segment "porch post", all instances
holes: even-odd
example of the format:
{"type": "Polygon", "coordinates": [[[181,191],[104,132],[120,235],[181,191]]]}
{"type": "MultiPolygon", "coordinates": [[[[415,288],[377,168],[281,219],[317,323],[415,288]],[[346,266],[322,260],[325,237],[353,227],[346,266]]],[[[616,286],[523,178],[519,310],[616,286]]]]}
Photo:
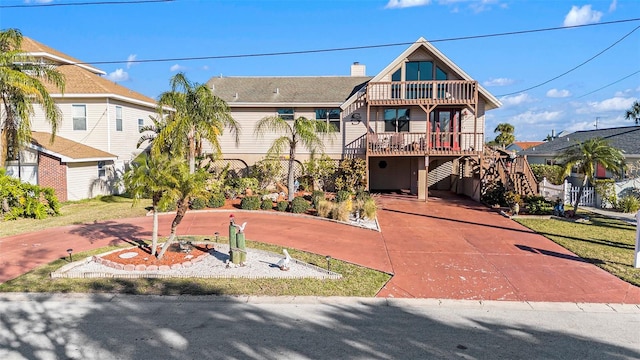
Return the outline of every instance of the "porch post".
{"type": "Polygon", "coordinates": [[[369,149],[370,139],[369,141],[370,135],[371,124],[370,119],[370,106],[368,102],[367,103],[367,117],[366,136],[365,152],[366,172],[367,183],[366,187],[367,191],[370,191],[370,182],[371,184],[370,172],[369,161],[370,163],[369,156],[370,151],[369,149]]]}

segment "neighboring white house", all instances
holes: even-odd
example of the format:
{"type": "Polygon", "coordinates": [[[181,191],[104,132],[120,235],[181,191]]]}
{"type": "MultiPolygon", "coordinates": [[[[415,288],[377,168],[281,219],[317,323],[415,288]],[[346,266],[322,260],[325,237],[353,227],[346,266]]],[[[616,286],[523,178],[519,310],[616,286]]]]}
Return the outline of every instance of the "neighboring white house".
{"type": "Polygon", "coordinates": [[[28,182],[54,187],[61,201],[82,199],[117,192],[118,188],[114,186],[126,163],[132,160],[142,150],[135,148],[140,137],[139,128],[151,122],[148,117],[156,114],[156,103],[154,99],[135,92],[104,78],[105,72],[24,36],[21,49],[37,60],[56,65],[58,71],[64,74],[66,86],[63,94],[51,84],[44,84],[63,115],[53,144],[49,142],[51,127],[46,121],[41,108],[36,106],[35,115],[31,118],[34,142],[16,159],[7,162],[7,171],[28,182]],[[55,167],[56,171],[50,171],[42,167],[55,167]]]}
{"type": "MultiPolygon", "coordinates": [[[[421,199],[427,199],[427,189],[451,190],[479,199],[480,178],[479,163],[483,151],[485,127],[485,112],[502,105],[497,99],[425,39],[420,38],[374,77],[366,77],[364,64],[354,63],[351,67],[351,76],[333,77],[213,77],[208,82],[214,93],[230,105],[233,117],[240,123],[242,130],[238,147],[232,137],[225,134],[220,139],[223,157],[240,159],[251,165],[261,159],[278,134],[270,134],[258,142],[253,132],[255,124],[264,117],[277,115],[289,121],[301,116],[333,123],[339,130],[332,142],[327,138],[325,152],[334,159],[357,157],[366,159],[369,190],[402,190],[416,195],[421,199]]],[[[305,149],[298,149],[301,160],[309,156],[305,149]]]]}

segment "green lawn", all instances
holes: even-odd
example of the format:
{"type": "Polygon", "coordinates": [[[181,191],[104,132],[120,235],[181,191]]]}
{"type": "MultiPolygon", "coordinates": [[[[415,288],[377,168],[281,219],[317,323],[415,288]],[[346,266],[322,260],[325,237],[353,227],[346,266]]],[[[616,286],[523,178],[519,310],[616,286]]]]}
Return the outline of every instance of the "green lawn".
{"type": "Polygon", "coordinates": [[[574,222],[556,219],[540,219],[522,218],[516,219],[519,223],[543,235],[574,253],[622,279],[636,286],[640,286],[640,269],[633,268],[633,262],[636,230],[636,226],[624,222],[587,212],[580,214],[588,217],[589,221],[584,223],[574,222]]]}
{"type": "MultiPolygon", "coordinates": [[[[60,259],[0,285],[0,292],[64,292],[96,293],[100,292],[153,295],[177,295],[181,294],[198,295],[235,295],[280,296],[286,295],[299,296],[346,296],[373,297],[390,278],[388,274],[333,259],[331,263],[331,270],[341,274],[342,278],[337,280],[307,279],[201,279],[194,278],[154,279],[50,279],[50,273],[68,263],[66,259],[60,259]]],[[[326,267],[325,256],[289,249],[291,257],[321,267],[326,267]]],[[[248,241],[247,246],[276,253],[282,253],[282,247],[248,241]]],[[[73,255],[77,258],[82,258],[112,250],[118,247],[107,247],[73,255]]],[[[203,237],[194,237],[194,241],[201,241],[203,237]]]]}
{"type": "Polygon", "coordinates": [[[40,220],[34,219],[21,219],[8,221],[0,220],[0,237],[4,237],[24,233],[42,230],[48,228],[68,225],[90,223],[104,220],[144,216],[148,211],[144,208],[151,205],[150,200],[143,200],[134,206],[132,206],[133,200],[122,196],[101,196],[93,199],[63,203],[61,207],[61,215],[40,220]]]}

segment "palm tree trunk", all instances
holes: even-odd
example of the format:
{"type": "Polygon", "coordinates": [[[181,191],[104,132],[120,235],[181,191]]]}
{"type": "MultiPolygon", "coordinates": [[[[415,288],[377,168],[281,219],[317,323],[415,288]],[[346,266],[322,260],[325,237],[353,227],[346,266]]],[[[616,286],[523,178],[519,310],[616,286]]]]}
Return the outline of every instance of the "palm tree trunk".
{"type": "Polygon", "coordinates": [[[578,192],[576,200],[574,204],[574,216],[577,214],[579,202],[580,202],[584,189],[585,188],[588,181],[588,177],[586,175],[583,181],[583,182],[579,188],[579,192],[578,192]]]}
{"type": "Polygon", "coordinates": [[[158,259],[162,259],[166,251],[169,247],[174,241],[176,237],[176,233],[178,225],[180,224],[187,210],[188,204],[188,198],[184,199],[181,199],[178,203],[176,215],[172,222],[170,236],[158,256],[158,259]]]}
{"type": "Polygon", "coordinates": [[[190,132],[189,133],[189,168],[190,174],[194,174],[195,172],[195,152],[196,154],[195,145],[195,129],[191,128],[190,132]]]}
{"type": "Polygon", "coordinates": [[[294,170],[295,154],[295,150],[293,146],[290,149],[290,153],[288,167],[288,200],[291,201],[293,200],[295,196],[294,181],[294,170]]]}
{"type": "Polygon", "coordinates": [[[154,256],[156,255],[157,244],[158,238],[158,214],[156,206],[153,206],[153,221],[152,240],[151,251],[151,255],[154,256]]]}

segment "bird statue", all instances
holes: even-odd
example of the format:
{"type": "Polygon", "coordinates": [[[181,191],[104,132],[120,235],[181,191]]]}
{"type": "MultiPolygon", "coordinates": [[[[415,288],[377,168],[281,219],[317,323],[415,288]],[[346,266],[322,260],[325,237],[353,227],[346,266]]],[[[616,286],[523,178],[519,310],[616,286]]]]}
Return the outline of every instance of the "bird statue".
{"type": "Polygon", "coordinates": [[[248,222],[244,222],[242,223],[244,224],[240,225],[234,223],[234,225],[238,230],[241,233],[243,233],[246,225],[247,223],[248,222]]]}
{"type": "Polygon", "coordinates": [[[281,269],[279,270],[285,271],[289,270],[289,265],[291,258],[287,250],[288,249],[283,249],[283,254],[284,252],[285,257],[279,260],[277,264],[277,266],[281,269]]]}

